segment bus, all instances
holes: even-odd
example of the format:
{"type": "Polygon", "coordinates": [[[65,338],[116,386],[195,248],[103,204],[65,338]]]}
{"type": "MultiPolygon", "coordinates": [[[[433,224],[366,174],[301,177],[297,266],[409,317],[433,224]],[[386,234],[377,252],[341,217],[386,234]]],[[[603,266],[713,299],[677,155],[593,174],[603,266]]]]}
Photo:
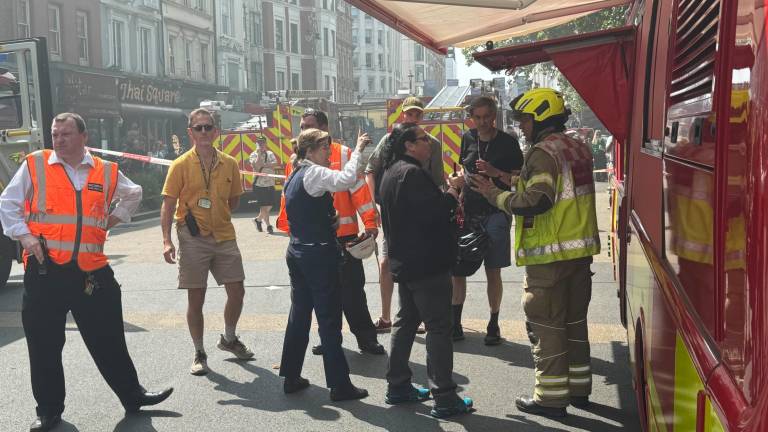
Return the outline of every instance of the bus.
{"type": "Polygon", "coordinates": [[[475,60],[494,71],[510,71],[517,67],[550,60],[566,77],[613,137],[611,182],[613,214],[611,246],[617,277],[618,303],[627,338],[642,428],[649,431],[768,431],[768,220],[768,91],[768,36],[765,31],[767,2],[750,0],[499,1],[401,2],[382,0],[350,0],[352,4],[435,50],[445,50],[450,45],[473,45],[487,42],[488,49],[474,54],[475,60]],[[555,25],[604,7],[626,6],[625,26],[528,44],[493,49],[493,41],[555,25]]]}

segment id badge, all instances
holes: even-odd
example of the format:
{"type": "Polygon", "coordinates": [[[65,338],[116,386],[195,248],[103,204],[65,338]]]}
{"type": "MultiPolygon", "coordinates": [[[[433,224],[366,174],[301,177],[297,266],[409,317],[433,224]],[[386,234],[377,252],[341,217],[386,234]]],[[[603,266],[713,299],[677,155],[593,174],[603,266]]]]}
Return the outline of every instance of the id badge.
{"type": "Polygon", "coordinates": [[[197,203],[199,207],[206,209],[210,209],[212,205],[212,203],[210,199],[206,198],[200,198],[197,203]]]}

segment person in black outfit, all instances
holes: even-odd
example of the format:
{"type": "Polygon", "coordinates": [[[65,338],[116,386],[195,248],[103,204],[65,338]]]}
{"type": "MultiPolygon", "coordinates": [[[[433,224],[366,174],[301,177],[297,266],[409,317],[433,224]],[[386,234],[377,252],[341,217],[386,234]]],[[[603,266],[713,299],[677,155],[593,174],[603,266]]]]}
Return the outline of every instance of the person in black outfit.
{"type": "Polygon", "coordinates": [[[339,267],[342,257],[341,250],[336,238],[336,225],[339,219],[333,206],[332,192],[347,190],[358,181],[357,170],[360,154],[370,140],[366,134],[359,135],[357,147],[342,171],[330,170],[330,138],[327,132],[316,129],[306,129],[297,138],[297,149],[293,172],[286,181],[284,188],[287,218],[290,225],[290,241],[286,256],[291,286],[291,308],[285,335],[279,376],[284,376],[284,393],[294,393],[309,387],[309,381],[300,376],[308,344],[312,311],[314,310],[318,321],[327,386],[331,389],[330,394],[331,401],[338,401],[365,398],[369,393],[352,385],[349,376],[349,368],[341,346],[342,341],[341,328],[342,308],[341,291],[339,285],[339,267]]]}
{"type": "MultiPolygon", "coordinates": [[[[464,339],[461,323],[461,316],[466,293],[466,277],[472,275],[484,262],[487,281],[487,292],[490,311],[490,317],[484,341],[486,345],[497,345],[501,343],[501,338],[498,320],[503,291],[501,277],[501,268],[511,266],[511,244],[510,237],[511,219],[502,211],[490,205],[484,197],[466,186],[462,192],[463,200],[464,223],[462,233],[485,231],[489,237],[489,245],[481,260],[459,260],[453,271],[453,308],[454,320],[453,341],[464,339]]],[[[511,183],[511,176],[519,171],[523,164],[523,155],[517,139],[495,127],[497,109],[495,100],[484,95],[473,100],[468,110],[476,127],[462,136],[460,160],[465,174],[469,179],[473,175],[480,175],[491,178],[498,187],[509,191],[511,183]]]]}
{"type": "Polygon", "coordinates": [[[456,393],[456,385],[453,379],[453,349],[451,337],[452,321],[450,302],[452,289],[449,271],[454,263],[456,255],[456,241],[452,216],[458,202],[458,188],[464,183],[461,177],[451,178],[452,186],[444,193],[432,181],[429,175],[422,167],[422,163],[429,159],[431,151],[428,136],[417,124],[407,123],[396,127],[389,136],[390,154],[385,157],[385,171],[381,181],[380,194],[384,235],[389,248],[390,268],[394,281],[398,283],[400,307],[393,324],[389,364],[386,376],[388,384],[386,402],[390,404],[425,400],[430,392],[411,384],[412,373],[408,365],[410,354],[418,326],[423,321],[426,328],[427,367],[431,391],[436,403],[430,414],[439,418],[469,412],[472,406],[471,398],[460,398],[456,393]]]}

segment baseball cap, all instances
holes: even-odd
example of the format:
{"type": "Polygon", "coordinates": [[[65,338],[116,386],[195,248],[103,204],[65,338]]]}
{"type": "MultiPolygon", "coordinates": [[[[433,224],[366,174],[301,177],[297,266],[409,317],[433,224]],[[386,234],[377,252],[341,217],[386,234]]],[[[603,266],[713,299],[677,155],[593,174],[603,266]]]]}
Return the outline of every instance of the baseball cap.
{"type": "Polygon", "coordinates": [[[420,111],[424,111],[424,105],[422,101],[418,98],[413,96],[410,96],[405,99],[402,106],[403,106],[402,111],[404,112],[413,109],[417,109],[420,111]]]}

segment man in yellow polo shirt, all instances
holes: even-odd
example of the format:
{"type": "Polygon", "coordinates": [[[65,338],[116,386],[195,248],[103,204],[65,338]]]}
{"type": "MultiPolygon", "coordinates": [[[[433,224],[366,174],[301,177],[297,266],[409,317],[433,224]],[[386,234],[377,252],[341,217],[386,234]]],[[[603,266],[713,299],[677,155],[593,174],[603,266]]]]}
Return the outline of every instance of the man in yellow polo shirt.
{"type": "Polygon", "coordinates": [[[231,221],[231,212],[238,207],[240,198],[243,192],[240,174],[236,160],[214,148],[212,144],[218,133],[212,113],[204,109],[196,109],[189,114],[188,133],[193,147],[174,161],[168,172],[162,194],[164,198],[161,209],[161,222],[165,261],[175,265],[176,250],[171,237],[171,226],[175,218],[179,245],[178,255],[179,269],[179,288],[187,290],[188,299],[187,322],[195,349],[194,360],[189,372],[194,375],[203,375],[208,372],[207,357],[203,343],[204,325],[202,309],[204,303],[209,270],[218,284],[226,286],[227,300],[224,311],[225,330],[216,347],[231,352],[240,359],[251,359],[254,354],[235,335],[236,326],[242,310],[244,294],[244,273],[241,255],[237,245],[234,227],[231,221]]]}

